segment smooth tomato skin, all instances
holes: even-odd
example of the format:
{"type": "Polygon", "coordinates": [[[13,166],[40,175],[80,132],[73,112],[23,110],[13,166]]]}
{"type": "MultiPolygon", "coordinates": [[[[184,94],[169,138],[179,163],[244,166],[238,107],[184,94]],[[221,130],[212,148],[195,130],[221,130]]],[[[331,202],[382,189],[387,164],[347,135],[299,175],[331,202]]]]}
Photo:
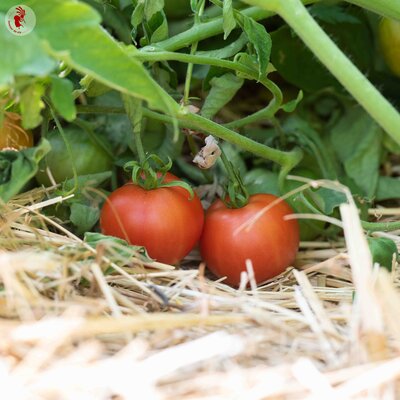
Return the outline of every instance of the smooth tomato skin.
{"type": "Polygon", "coordinates": [[[237,230],[260,211],[278,198],[270,194],[258,194],[251,196],[247,205],[238,209],[228,209],[221,200],[216,200],[206,212],[204,227],[200,243],[201,255],[207,266],[217,277],[228,277],[224,282],[232,286],[238,286],[240,282],[240,275],[242,271],[246,271],[246,259],[251,259],[254,271],[256,282],[260,283],[281,273],[295,260],[299,245],[299,226],[296,219],[284,220],[284,216],[294,213],[286,201],[281,201],[264,213],[260,217],[249,229],[237,230]]]}
{"type": "MultiPolygon", "coordinates": [[[[188,191],[180,187],[162,187],[151,190],[146,190],[132,183],[128,183],[115,191],[109,196],[101,211],[100,224],[103,234],[119,237],[134,245],[144,246],[147,250],[149,256],[160,262],[175,265],[191,251],[199,239],[202,231],[204,220],[204,212],[200,200],[196,194],[191,200],[188,191]]],[[[168,172],[164,181],[166,183],[180,179],[168,172]]]]}

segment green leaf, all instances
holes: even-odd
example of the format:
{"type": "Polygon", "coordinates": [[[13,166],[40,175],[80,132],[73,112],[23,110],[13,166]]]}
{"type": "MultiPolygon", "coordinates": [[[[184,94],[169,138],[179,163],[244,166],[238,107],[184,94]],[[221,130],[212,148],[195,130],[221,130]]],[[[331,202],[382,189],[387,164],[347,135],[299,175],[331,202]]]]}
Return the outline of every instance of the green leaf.
{"type": "Polygon", "coordinates": [[[236,26],[236,21],[234,15],[232,3],[232,0],[223,0],[223,23],[224,39],[225,41],[231,32],[236,26]]]}
{"type": "Polygon", "coordinates": [[[21,151],[4,151],[0,152],[0,199],[4,202],[6,202],[21,191],[29,181],[29,180],[35,176],[39,168],[39,163],[43,158],[51,149],[50,145],[47,140],[43,139],[37,147],[28,148],[21,151]]]}
{"type": "Polygon", "coordinates": [[[331,142],[339,159],[343,164],[347,176],[354,180],[357,185],[362,191],[362,195],[372,198],[375,194],[378,182],[381,151],[382,135],[382,130],[367,113],[359,107],[348,110],[331,131],[331,142]]]}
{"type": "Polygon", "coordinates": [[[246,187],[250,194],[263,193],[268,193],[272,194],[276,196],[280,196],[280,193],[278,179],[278,174],[268,170],[261,168],[255,168],[248,172],[244,177],[244,183],[246,187]]]}
{"type": "Polygon", "coordinates": [[[73,95],[73,85],[71,81],[67,79],[63,79],[56,76],[52,76],[51,79],[52,84],[51,88],[50,97],[53,104],[55,108],[62,117],[68,121],[73,121],[76,117],[76,110],[75,103],[73,95]]]}
{"type": "MultiPolygon", "coordinates": [[[[23,3],[33,8],[37,18],[37,24],[35,28],[35,33],[45,44],[49,54],[85,75],[89,75],[100,82],[117,90],[145,100],[149,103],[150,107],[169,112],[178,112],[179,106],[151,77],[141,62],[128,53],[127,47],[116,41],[102,28],[99,14],[85,3],[68,0],[28,0],[23,3]]],[[[8,10],[7,6],[12,2],[8,0],[0,3],[0,10],[8,10]]],[[[13,52],[10,56],[11,60],[15,56],[13,52]]]]}
{"type": "Polygon", "coordinates": [[[164,0],[145,0],[144,10],[144,14],[147,21],[149,21],[153,16],[155,14],[161,11],[164,7],[164,0]]]}
{"type": "Polygon", "coordinates": [[[372,237],[367,239],[370,251],[373,259],[373,263],[377,263],[381,266],[391,271],[392,269],[393,256],[397,259],[399,255],[397,247],[394,241],[388,238],[380,238],[372,237]]]}
{"type": "Polygon", "coordinates": [[[223,59],[232,57],[238,53],[248,42],[247,34],[242,33],[239,38],[232,42],[228,45],[224,47],[213,50],[203,51],[196,51],[196,55],[213,58],[223,59]]]}
{"type": "MultiPolygon", "coordinates": [[[[102,172],[93,174],[83,175],[78,176],[77,181],[78,191],[80,188],[85,189],[90,187],[94,188],[99,186],[111,177],[112,173],[111,171],[102,172]]],[[[75,186],[75,180],[72,178],[64,182],[62,187],[62,191],[67,192],[72,190],[75,186]]]]}
{"type": "Polygon", "coordinates": [[[82,234],[90,230],[96,224],[99,219],[100,215],[100,211],[98,207],[93,207],[83,204],[77,203],[73,203],[71,206],[70,220],[74,225],[78,234],[82,234]]]}
{"type": "MultiPolygon", "coordinates": [[[[1,57],[3,61],[0,64],[0,89],[3,89],[7,84],[11,84],[14,80],[14,76],[22,75],[45,76],[51,72],[56,67],[57,63],[46,54],[44,47],[40,40],[34,31],[22,38],[8,32],[4,23],[0,23],[0,29],[1,57]]],[[[0,12],[0,20],[5,21],[5,15],[0,12]]],[[[0,5],[0,9],[6,9],[0,5]]]]}
{"type": "Polygon", "coordinates": [[[90,97],[97,97],[109,92],[111,89],[107,86],[97,81],[90,76],[86,74],[79,82],[81,86],[85,91],[86,94],[90,97]]]}
{"type": "Polygon", "coordinates": [[[265,75],[269,61],[272,47],[272,42],[271,37],[264,27],[253,19],[242,14],[243,20],[242,28],[246,34],[249,40],[254,47],[257,54],[257,58],[259,66],[259,76],[265,75]]]}
{"type": "Polygon", "coordinates": [[[396,199],[400,198],[400,178],[389,177],[385,176],[379,176],[378,184],[375,199],[377,201],[387,200],[392,199],[396,199]]]}
{"type": "Polygon", "coordinates": [[[316,4],[312,6],[309,10],[311,15],[320,20],[329,23],[333,24],[338,23],[342,23],[357,24],[362,22],[356,17],[347,12],[342,6],[338,5],[319,3],[321,4],[316,4]]]}
{"type": "MultiPolygon", "coordinates": [[[[309,92],[315,92],[327,87],[331,87],[339,89],[343,88],[339,83],[315,57],[313,54],[293,32],[289,26],[286,25],[271,33],[273,44],[271,55],[272,63],[285,80],[299,88],[309,92]]],[[[347,15],[356,18],[361,22],[356,24],[351,21],[346,21],[331,23],[323,22],[321,26],[340,48],[355,64],[359,68],[364,72],[369,73],[373,64],[374,48],[371,44],[374,40],[371,34],[371,29],[362,9],[357,9],[355,7],[345,11],[347,15]]]]}
{"type": "Polygon", "coordinates": [[[84,236],[84,241],[88,244],[93,248],[95,248],[99,245],[103,245],[105,249],[107,254],[112,257],[116,252],[124,259],[129,259],[135,257],[139,254],[143,256],[148,260],[151,260],[146,251],[144,247],[140,246],[129,245],[125,240],[118,238],[101,234],[100,233],[86,232],[84,236]],[[107,252],[111,247],[112,251],[107,252]]]}
{"type": "Polygon", "coordinates": [[[133,39],[135,39],[137,34],[137,27],[141,24],[144,19],[144,3],[139,1],[131,15],[131,22],[133,29],[131,33],[133,39]]]}
{"type": "Polygon", "coordinates": [[[310,196],[314,202],[323,214],[330,215],[332,214],[334,210],[340,206],[340,204],[347,202],[347,199],[344,193],[326,188],[321,188],[314,191],[310,191],[310,196]]]}
{"type": "Polygon", "coordinates": [[[22,118],[22,124],[25,129],[29,129],[34,128],[40,124],[42,120],[41,111],[44,107],[44,104],[41,98],[44,94],[44,86],[39,83],[35,83],[30,85],[22,91],[21,96],[20,103],[22,118]]]}
{"type": "Polygon", "coordinates": [[[294,111],[303,98],[303,91],[300,90],[296,98],[284,104],[281,108],[283,110],[288,113],[290,113],[294,111]]]}
{"type": "Polygon", "coordinates": [[[201,115],[205,117],[210,119],[217,114],[217,112],[229,102],[234,96],[244,83],[244,80],[231,73],[227,73],[219,77],[212,78],[210,82],[211,86],[211,90],[204,103],[201,111],[201,115]]]}
{"type": "Polygon", "coordinates": [[[150,25],[152,29],[151,36],[151,40],[150,38],[151,43],[155,43],[159,41],[161,41],[167,38],[168,38],[168,23],[164,13],[160,12],[153,16],[150,22],[149,23],[149,27],[150,25]]]}

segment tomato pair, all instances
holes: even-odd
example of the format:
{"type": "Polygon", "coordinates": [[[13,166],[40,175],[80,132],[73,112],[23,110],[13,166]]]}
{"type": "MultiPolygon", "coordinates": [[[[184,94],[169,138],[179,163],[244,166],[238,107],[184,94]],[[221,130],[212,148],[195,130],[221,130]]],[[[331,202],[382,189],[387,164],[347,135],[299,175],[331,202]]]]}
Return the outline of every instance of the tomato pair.
{"type": "MultiPolygon", "coordinates": [[[[199,240],[202,257],[211,271],[219,277],[226,276],[225,282],[234,286],[239,286],[242,271],[246,271],[246,260],[250,261],[254,271],[255,278],[258,283],[280,274],[294,261],[299,246],[299,228],[296,219],[284,219],[293,212],[287,203],[275,196],[267,194],[259,194],[251,196],[247,205],[236,209],[227,207],[222,200],[216,200],[204,215],[200,200],[196,195],[191,200],[188,191],[179,186],[161,187],[151,190],[146,190],[135,184],[129,183],[113,192],[107,200],[102,210],[100,222],[103,233],[125,239],[132,244],[145,246],[150,256],[161,262],[175,264],[188,254],[199,240]]],[[[167,172],[164,183],[179,180],[173,175],[167,172]]]]}

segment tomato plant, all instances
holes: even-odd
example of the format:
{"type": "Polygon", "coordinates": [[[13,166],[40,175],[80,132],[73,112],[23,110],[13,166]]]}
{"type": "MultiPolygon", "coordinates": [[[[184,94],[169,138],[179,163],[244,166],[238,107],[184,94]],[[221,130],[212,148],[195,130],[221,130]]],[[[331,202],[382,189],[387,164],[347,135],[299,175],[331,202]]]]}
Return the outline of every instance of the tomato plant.
{"type": "Polygon", "coordinates": [[[379,37],[383,54],[386,62],[388,66],[392,71],[396,75],[400,77],[400,21],[398,21],[386,18],[383,18],[380,24],[379,29],[379,37]]]}
{"type": "Polygon", "coordinates": [[[50,185],[50,180],[45,170],[46,166],[49,168],[54,179],[58,183],[73,177],[73,165],[76,169],[77,175],[87,175],[107,171],[111,169],[112,165],[112,160],[102,147],[92,141],[90,137],[82,130],[78,128],[71,127],[64,129],[66,139],[70,147],[71,153],[70,155],[64,140],[59,131],[53,131],[48,134],[46,138],[50,143],[52,149],[41,164],[40,169],[36,177],[39,183],[45,185],[50,185]]]}
{"type": "Polygon", "coordinates": [[[3,124],[0,128],[0,150],[7,148],[11,148],[13,149],[20,150],[24,148],[33,146],[33,137],[32,133],[28,130],[23,129],[21,125],[21,118],[19,114],[10,112],[6,112],[4,119],[3,124]]]}
{"type": "Polygon", "coordinates": [[[201,254],[209,269],[218,277],[227,276],[226,283],[235,286],[239,285],[241,272],[246,270],[246,259],[251,259],[257,283],[270,279],[283,272],[295,259],[299,244],[299,227],[296,219],[285,220],[284,217],[294,213],[289,205],[283,200],[273,205],[271,204],[279,198],[269,194],[257,194],[250,196],[248,204],[240,208],[228,208],[221,199],[216,200],[207,211],[206,214],[203,232],[200,242],[201,254]],[[271,208],[259,215],[258,213],[270,204],[271,208]],[[257,218],[253,223],[252,218],[257,218]]]}
{"type": "MultiPolygon", "coordinates": [[[[144,246],[150,256],[158,261],[170,264],[176,264],[191,251],[199,239],[203,227],[204,215],[200,200],[195,194],[191,199],[187,190],[179,186],[159,187],[148,190],[130,182],[115,191],[109,196],[101,211],[100,222],[102,233],[127,240],[130,244],[144,246]]],[[[180,179],[168,172],[162,183],[167,184],[180,179]]]]}

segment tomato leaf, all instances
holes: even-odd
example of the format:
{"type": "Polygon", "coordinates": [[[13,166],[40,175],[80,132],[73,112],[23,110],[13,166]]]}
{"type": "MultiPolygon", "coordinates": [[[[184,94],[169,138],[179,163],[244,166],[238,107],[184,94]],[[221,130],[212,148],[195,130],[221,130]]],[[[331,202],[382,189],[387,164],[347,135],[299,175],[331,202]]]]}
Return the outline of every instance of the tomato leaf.
{"type": "Polygon", "coordinates": [[[164,0],[145,0],[144,9],[144,13],[146,20],[150,20],[153,16],[155,14],[162,10],[164,7],[164,0]]]}
{"type": "Polygon", "coordinates": [[[223,0],[223,25],[224,35],[224,39],[225,41],[231,32],[236,26],[236,21],[234,15],[232,3],[232,0],[223,0]]]}
{"type": "Polygon", "coordinates": [[[397,259],[399,255],[397,247],[394,241],[388,238],[380,238],[372,237],[367,239],[369,247],[374,263],[378,263],[382,267],[386,268],[390,271],[392,270],[393,256],[397,259]]]}
{"type": "Polygon", "coordinates": [[[50,145],[47,140],[43,139],[37,147],[28,148],[21,151],[4,151],[0,152],[0,198],[2,202],[6,202],[21,191],[29,181],[29,180],[35,176],[39,168],[39,163],[47,153],[51,150],[50,145]]]}
{"type": "Polygon", "coordinates": [[[253,19],[242,14],[241,22],[240,23],[242,28],[246,34],[249,40],[254,47],[257,55],[257,59],[259,64],[259,76],[265,75],[269,61],[272,47],[272,42],[271,37],[264,27],[253,19]]]}
{"type": "MultiPolygon", "coordinates": [[[[44,47],[35,31],[32,32],[21,40],[21,38],[8,32],[4,23],[0,23],[1,58],[6,61],[0,62],[0,88],[2,88],[7,84],[11,84],[15,76],[21,75],[44,76],[52,71],[56,67],[57,63],[45,53],[44,47]]],[[[0,20],[5,21],[5,15],[0,12],[0,20]]],[[[6,10],[0,4],[0,9],[6,10]]]]}
{"type": "Polygon", "coordinates": [[[151,260],[146,251],[144,247],[140,246],[129,245],[125,240],[118,238],[97,233],[91,232],[86,232],[84,236],[84,241],[88,244],[93,248],[95,248],[99,245],[102,245],[104,247],[106,255],[111,259],[115,259],[116,252],[122,260],[130,259],[133,257],[137,257],[138,254],[144,257],[148,260],[151,260]]]}
{"type": "Polygon", "coordinates": [[[379,201],[391,199],[396,199],[400,198],[400,178],[389,177],[385,176],[379,176],[378,184],[375,199],[379,201]]]}
{"type": "Polygon", "coordinates": [[[70,221],[75,225],[77,234],[82,234],[90,230],[96,224],[99,219],[100,211],[98,207],[94,207],[84,204],[76,203],[72,203],[71,208],[70,221]]]}
{"type": "Polygon", "coordinates": [[[296,98],[284,104],[281,108],[283,110],[288,113],[290,113],[294,111],[303,98],[303,91],[300,90],[296,98]]]}
{"type": "Polygon", "coordinates": [[[378,182],[382,137],[382,129],[374,122],[370,116],[359,107],[348,110],[331,131],[331,142],[339,159],[343,164],[347,176],[351,178],[363,192],[359,194],[372,198],[375,194],[378,182]]]}
{"type": "Polygon", "coordinates": [[[35,83],[30,85],[22,91],[21,96],[20,104],[22,117],[22,124],[25,129],[29,129],[34,128],[40,124],[42,120],[41,111],[44,107],[44,103],[41,99],[44,93],[44,86],[39,83],[35,83]]]}
{"type": "Polygon", "coordinates": [[[52,76],[51,79],[52,84],[51,88],[50,97],[55,109],[59,112],[62,117],[68,121],[73,121],[76,117],[76,109],[73,94],[73,85],[71,81],[67,79],[63,79],[56,76],[52,76]]]}
{"type": "Polygon", "coordinates": [[[205,117],[210,119],[217,114],[217,112],[229,102],[234,96],[244,83],[244,80],[231,73],[227,73],[219,77],[212,78],[210,82],[211,86],[211,90],[204,103],[201,111],[201,115],[205,117]]]}

